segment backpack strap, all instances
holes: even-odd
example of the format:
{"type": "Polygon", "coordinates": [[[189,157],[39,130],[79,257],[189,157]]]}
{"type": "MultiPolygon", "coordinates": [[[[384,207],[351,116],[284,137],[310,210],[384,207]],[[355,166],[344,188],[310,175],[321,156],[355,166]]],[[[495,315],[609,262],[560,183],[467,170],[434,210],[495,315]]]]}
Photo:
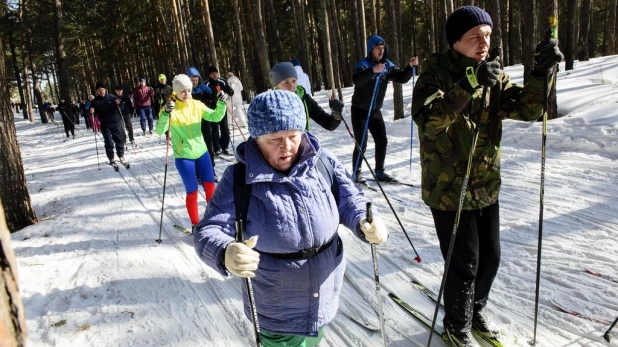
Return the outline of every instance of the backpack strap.
{"type": "Polygon", "coordinates": [[[339,187],[337,179],[335,175],[333,166],[330,163],[323,152],[321,152],[317,162],[317,168],[320,172],[330,184],[331,190],[336,202],[340,201],[339,200],[339,187]]]}
{"type": "Polygon", "coordinates": [[[237,230],[236,241],[242,241],[242,232],[245,226],[251,192],[251,185],[246,184],[245,180],[246,170],[246,165],[241,162],[237,162],[234,166],[234,179],[233,183],[234,191],[234,200],[236,215],[236,220],[240,227],[237,230]]]}

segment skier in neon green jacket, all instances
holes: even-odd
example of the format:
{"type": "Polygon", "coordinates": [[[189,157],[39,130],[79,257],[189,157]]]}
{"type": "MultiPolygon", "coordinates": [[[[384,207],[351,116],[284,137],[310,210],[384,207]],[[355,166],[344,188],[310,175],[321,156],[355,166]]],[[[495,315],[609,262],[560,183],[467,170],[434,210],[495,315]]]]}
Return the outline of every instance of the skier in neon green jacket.
{"type": "Polygon", "coordinates": [[[192,225],[192,230],[199,221],[198,206],[197,202],[198,196],[198,184],[196,172],[204,187],[207,203],[215,192],[213,170],[209,154],[201,132],[201,119],[216,123],[221,120],[225,114],[226,108],[225,100],[228,96],[224,93],[220,93],[216,108],[212,110],[198,100],[193,100],[191,96],[192,83],[188,75],[180,74],[175,76],[172,82],[173,92],[171,99],[160,112],[156,125],[156,133],[161,135],[170,129],[171,141],[176,167],[181,177],[186,190],[186,206],[192,225]]]}

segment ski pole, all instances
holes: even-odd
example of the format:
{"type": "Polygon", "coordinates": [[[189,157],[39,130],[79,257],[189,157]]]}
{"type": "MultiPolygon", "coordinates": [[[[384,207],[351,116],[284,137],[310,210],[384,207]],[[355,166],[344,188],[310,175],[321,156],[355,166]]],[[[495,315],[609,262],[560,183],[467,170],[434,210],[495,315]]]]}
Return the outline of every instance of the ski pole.
{"type": "Polygon", "coordinates": [[[97,157],[98,170],[101,170],[100,166],[99,155],[98,146],[97,133],[95,132],[93,132],[95,140],[95,145],[96,149],[97,157]]]}
{"type": "MultiPolygon", "coordinates": [[[[385,331],[384,316],[383,312],[382,299],[380,291],[379,272],[378,268],[377,255],[376,245],[373,243],[371,243],[371,249],[373,266],[374,274],[374,280],[376,288],[376,297],[379,311],[378,311],[381,329],[382,337],[382,346],[386,347],[385,331]]],[[[373,219],[372,210],[372,205],[371,201],[366,203],[367,210],[366,219],[368,223],[372,223],[373,219]]]]}
{"type": "Polygon", "coordinates": [[[369,169],[371,174],[378,186],[380,190],[391,210],[413,250],[416,255],[414,260],[420,263],[421,262],[421,258],[415,248],[410,238],[397,214],[392,205],[388,197],[382,187],[374,172],[365,156],[362,152],[360,147],[349,127],[343,115],[341,118],[346,128],[361,156],[364,161],[367,165],[369,169]]]}
{"type": "MultiPolygon", "coordinates": [[[[537,255],[536,283],[535,294],[534,326],[533,329],[533,339],[529,342],[532,346],[536,344],[536,337],[538,321],[538,311],[540,291],[540,279],[541,271],[542,249],[543,223],[544,201],[544,192],[545,170],[546,150],[547,126],[549,103],[549,95],[555,86],[556,70],[556,64],[552,68],[547,70],[543,78],[543,90],[542,133],[541,164],[540,191],[539,224],[538,238],[537,255]],[[550,89],[549,85],[549,74],[553,74],[552,79],[552,85],[550,89]]],[[[554,29],[548,29],[546,36],[546,40],[548,41],[553,37],[554,29]]]]}
{"type": "MultiPolygon", "coordinates": [[[[374,103],[377,97],[377,92],[379,88],[380,80],[382,75],[382,71],[381,73],[374,75],[376,76],[376,80],[373,93],[372,94],[372,98],[371,100],[367,117],[359,149],[359,155],[357,156],[355,166],[353,172],[355,176],[360,165],[361,153],[363,153],[362,149],[365,144],[365,142],[367,135],[368,126],[370,119],[374,103]]],[[[369,166],[369,163],[366,164],[369,166]]]]}
{"type": "Polygon", "coordinates": [[[618,321],[618,317],[616,317],[616,318],[607,331],[605,332],[604,337],[607,342],[611,342],[610,331],[611,333],[611,331],[617,323],[618,321]]]}
{"type": "MultiPolygon", "coordinates": [[[[430,331],[434,331],[437,318],[440,306],[440,302],[443,294],[453,251],[462,209],[469,178],[474,154],[477,143],[480,126],[480,121],[489,89],[488,87],[484,87],[483,89],[481,101],[476,119],[476,126],[474,130],[471,147],[468,158],[466,172],[462,182],[458,206],[453,227],[450,238],[449,245],[444,267],[444,271],[438,295],[436,299],[436,303],[430,331]]],[[[493,49],[491,55],[495,61],[499,61],[500,53],[497,49],[493,49]]],[[[430,332],[427,347],[430,347],[433,335],[430,332]]]]}
{"type": "MultiPolygon", "coordinates": [[[[246,277],[244,280],[247,290],[253,326],[254,329],[256,346],[261,347],[263,346],[261,338],[260,329],[258,319],[257,310],[255,302],[255,297],[252,285],[250,278],[246,277]]],[[[235,241],[242,243],[244,242],[243,237],[245,222],[245,212],[240,211],[238,220],[235,223],[236,228],[235,241]]],[[[241,194],[241,199],[240,206],[246,206],[245,199],[245,194],[241,194]]],[[[237,166],[233,169],[238,169],[238,164],[237,166]]]]}
{"type": "Polygon", "coordinates": [[[162,241],[161,237],[162,231],[162,225],[164,210],[164,204],[166,185],[166,181],[168,168],[168,164],[170,141],[169,136],[170,138],[171,122],[171,114],[170,117],[168,121],[168,130],[166,133],[166,148],[165,163],[164,180],[163,189],[162,202],[160,222],[159,238],[155,241],[160,245],[162,241]]]}
{"type": "Polygon", "coordinates": [[[232,117],[233,120],[240,133],[242,137],[245,142],[247,141],[245,136],[242,131],[237,121],[235,115],[234,117],[233,111],[227,103],[226,104],[227,109],[232,117]]]}
{"type": "MultiPolygon", "coordinates": [[[[414,122],[411,114],[410,119],[411,117],[410,123],[411,121],[410,132],[410,155],[409,168],[411,174],[412,172],[412,167],[413,147],[413,134],[414,122]]],[[[413,97],[413,91],[415,83],[415,80],[416,66],[413,66],[412,69],[413,76],[412,89],[412,99],[413,97]]]]}
{"type": "MultiPolygon", "coordinates": [[[[116,108],[118,112],[122,123],[123,128],[123,132],[125,135],[125,139],[124,144],[126,147],[127,140],[126,133],[127,127],[120,109],[118,105],[116,105],[116,108]]],[[[133,152],[134,155],[136,155],[136,150],[134,144],[132,144],[133,152]]]]}

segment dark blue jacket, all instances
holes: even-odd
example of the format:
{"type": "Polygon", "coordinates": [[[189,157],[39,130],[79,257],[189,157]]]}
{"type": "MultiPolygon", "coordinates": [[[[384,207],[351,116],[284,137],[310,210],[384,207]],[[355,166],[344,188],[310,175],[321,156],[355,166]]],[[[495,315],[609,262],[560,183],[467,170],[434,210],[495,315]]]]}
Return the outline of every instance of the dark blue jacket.
{"type": "Polygon", "coordinates": [[[115,102],[118,98],[111,94],[107,94],[102,97],[98,95],[93,99],[91,103],[91,107],[94,108],[94,112],[97,116],[102,126],[105,125],[109,125],[120,124],[120,115],[118,107],[115,102]]]}
{"type": "Polygon", "coordinates": [[[198,86],[193,88],[191,93],[193,98],[202,102],[207,105],[209,104],[209,98],[208,96],[213,94],[212,90],[204,83],[202,83],[203,80],[198,69],[194,67],[190,67],[187,72],[187,74],[190,78],[195,76],[199,77],[199,81],[198,86]]]}
{"type": "Polygon", "coordinates": [[[413,71],[411,66],[407,65],[404,70],[400,70],[397,66],[387,59],[388,47],[383,39],[377,35],[373,35],[367,39],[367,56],[357,63],[353,76],[354,90],[352,101],[352,105],[365,110],[369,110],[376,82],[380,80],[377,95],[372,108],[373,110],[380,109],[382,106],[386,91],[389,81],[400,83],[407,83],[412,77],[413,71]],[[385,52],[381,61],[376,61],[372,58],[371,51],[377,44],[384,44],[385,48],[385,52]],[[372,68],[379,63],[385,63],[385,68],[381,74],[374,73],[372,68]]]}

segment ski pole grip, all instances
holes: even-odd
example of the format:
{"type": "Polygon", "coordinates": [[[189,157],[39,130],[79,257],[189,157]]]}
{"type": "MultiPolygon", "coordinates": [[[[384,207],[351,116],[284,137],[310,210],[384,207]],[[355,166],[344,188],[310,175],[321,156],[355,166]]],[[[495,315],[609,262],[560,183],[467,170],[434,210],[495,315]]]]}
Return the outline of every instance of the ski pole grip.
{"type": "Polygon", "coordinates": [[[367,222],[372,223],[373,219],[372,208],[372,204],[371,202],[367,202],[366,204],[367,212],[366,216],[367,222]]]}

